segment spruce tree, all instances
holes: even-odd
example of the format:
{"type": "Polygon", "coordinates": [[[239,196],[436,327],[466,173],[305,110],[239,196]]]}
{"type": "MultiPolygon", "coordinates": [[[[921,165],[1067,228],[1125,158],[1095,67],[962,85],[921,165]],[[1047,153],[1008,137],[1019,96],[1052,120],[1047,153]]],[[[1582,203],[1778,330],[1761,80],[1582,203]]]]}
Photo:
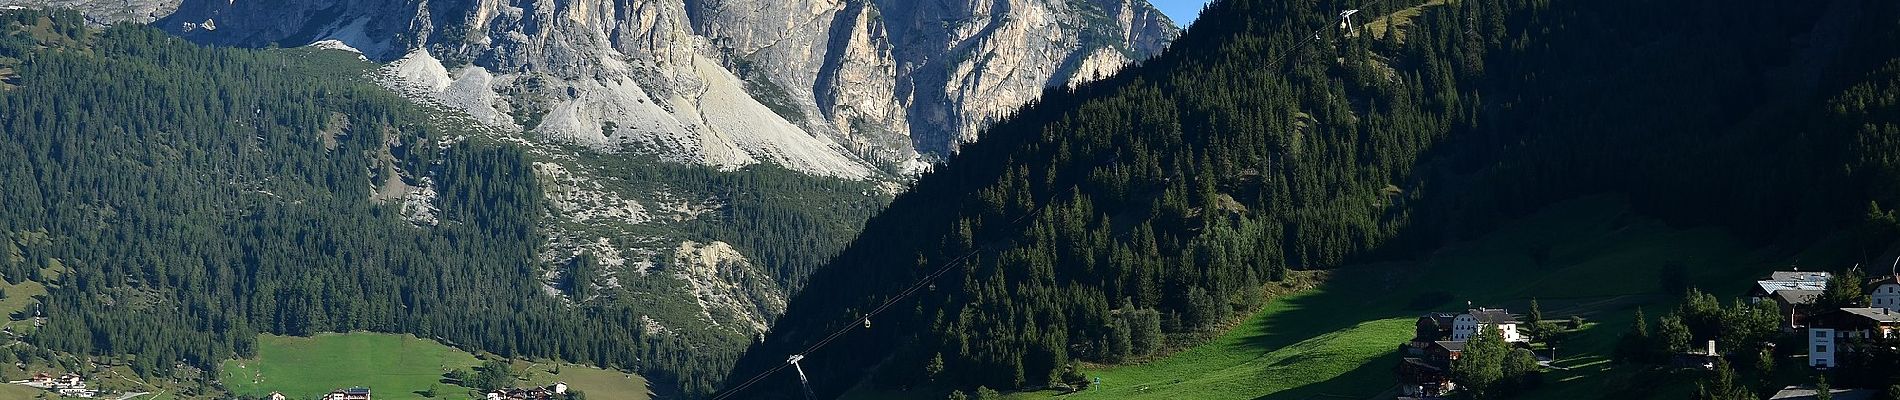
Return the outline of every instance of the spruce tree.
{"type": "Polygon", "coordinates": [[[1615,354],[1615,360],[1624,363],[1642,363],[1652,361],[1651,350],[1655,347],[1652,343],[1653,339],[1649,329],[1647,319],[1642,309],[1640,307],[1635,311],[1630,329],[1622,334],[1617,344],[1615,354]]]}
{"type": "Polygon", "coordinates": [[[1675,313],[1666,314],[1660,319],[1653,343],[1655,347],[1653,354],[1665,356],[1686,351],[1692,347],[1693,336],[1688,326],[1683,323],[1683,319],[1675,313]]]}
{"type": "Polygon", "coordinates": [[[1857,267],[1832,275],[1827,281],[1823,292],[1816,302],[1817,306],[1825,308],[1864,307],[1869,302],[1863,286],[1866,280],[1864,273],[1857,267]]]}
{"type": "Polygon", "coordinates": [[[1755,400],[1756,398],[1747,388],[1738,383],[1736,375],[1726,360],[1717,359],[1715,369],[1697,383],[1696,400],[1755,400]]]}

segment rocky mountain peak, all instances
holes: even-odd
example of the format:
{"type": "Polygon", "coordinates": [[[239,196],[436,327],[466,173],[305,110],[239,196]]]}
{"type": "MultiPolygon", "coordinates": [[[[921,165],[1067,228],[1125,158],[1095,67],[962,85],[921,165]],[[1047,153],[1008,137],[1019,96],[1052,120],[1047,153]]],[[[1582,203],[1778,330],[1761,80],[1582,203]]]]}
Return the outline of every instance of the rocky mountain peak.
{"type": "Polygon", "coordinates": [[[920,154],[943,154],[974,138],[981,128],[1037,96],[1044,87],[1099,78],[1127,63],[1160,52],[1179,30],[1144,0],[382,0],[299,0],[276,2],[221,0],[0,0],[0,4],[23,4],[79,8],[100,21],[146,21],[198,42],[247,46],[301,46],[319,42],[350,48],[383,63],[433,59],[448,77],[407,83],[408,92],[464,110],[499,129],[533,133],[532,137],[606,150],[648,153],[667,160],[732,168],[766,161],[818,175],[855,179],[922,169],[920,154]]]}

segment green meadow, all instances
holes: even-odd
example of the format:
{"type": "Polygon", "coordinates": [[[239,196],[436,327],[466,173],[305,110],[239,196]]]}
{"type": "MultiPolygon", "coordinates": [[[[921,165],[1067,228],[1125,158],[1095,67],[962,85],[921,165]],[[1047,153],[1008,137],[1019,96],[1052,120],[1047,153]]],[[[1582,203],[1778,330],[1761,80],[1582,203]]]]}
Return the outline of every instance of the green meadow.
{"type": "Polygon", "coordinates": [[[645,380],[639,376],[625,372],[566,364],[529,364],[517,363],[515,369],[517,374],[521,375],[521,386],[543,386],[558,382],[566,382],[570,388],[583,392],[589,400],[646,400],[653,396],[645,380]]]}
{"type": "Polygon", "coordinates": [[[423,399],[420,393],[434,386],[444,393],[460,392],[457,387],[439,382],[444,373],[452,369],[464,369],[479,365],[479,360],[473,355],[436,342],[407,335],[351,333],[347,334],[321,334],[309,337],[261,335],[256,359],[228,360],[223,367],[222,383],[234,394],[262,396],[275,390],[293,398],[312,398],[336,389],[357,386],[369,387],[377,399],[423,399]]]}
{"type": "MultiPolygon", "coordinates": [[[[433,388],[437,399],[467,399],[473,397],[470,389],[442,382],[445,373],[454,369],[471,369],[481,364],[477,356],[431,340],[404,335],[359,332],[343,334],[331,333],[305,337],[265,335],[260,337],[257,358],[230,360],[223,365],[222,383],[234,395],[263,396],[275,390],[293,398],[314,398],[335,389],[357,386],[371,388],[376,399],[425,399],[424,394],[433,388]]],[[[572,389],[583,391],[592,399],[615,399],[644,400],[650,397],[645,380],[629,373],[582,366],[531,363],[515,362],[515,370],[520,386],[536,386],[565,381],[572,389]]]]}
{"type": "MultiPolygon", "coordinates": [[[[1449,246],[1419,260],[1353,266],[1331,271],[1323,285],[1276,298],[1235,328],[1206,343],[1140,364],[1085,368],[1085,375],[1102,383],[1087,391],[1065,394],[1051,391],[1010,394],[1012,399],[1246,399],[1373,398],[1396,394],[1397,347],[1412,336],[1413,320],[1424,311],[1461,311],[1467,304],[1508,308],[1521,315],[1532,298],[1537,298],[1547,318],[1583,317],[1587,323],[1557,350],[1559,358],[1541,386],[1523,397],[1537,399],[1611,398],[1679,398],[1688,394],[1651,389],[1688,377],[1671,374],[1636,374],[1632,367],[1611,366],[1607,357],[1618,336],[1628,327],[1637,308],[1647,309],[1652,318],[1678,301],[1663,287],[1668,273],[1726,299],[1741,295],[1753,278],[1785,264],[1780,257],[1754,249],[1719,229],[1674,227],[1632,213],[1622,198],[1602,195],[1558,204],[1476,239],[1449,246]]],[[[1809,260],[1832,259],[1823,246],[1802,255],[1809,260]]],[[[860,398],[882,397],[888,394],[857,393],[860,398]]]]}

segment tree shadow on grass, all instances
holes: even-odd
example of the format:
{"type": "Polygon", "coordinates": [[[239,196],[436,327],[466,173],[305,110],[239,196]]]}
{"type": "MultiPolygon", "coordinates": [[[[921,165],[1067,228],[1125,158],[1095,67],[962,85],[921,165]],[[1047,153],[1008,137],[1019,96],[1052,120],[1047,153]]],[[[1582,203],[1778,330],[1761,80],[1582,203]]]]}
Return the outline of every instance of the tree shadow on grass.
{"type": "MultiPolygon", "coordinates": [[[[1398,307],[1415,295],[1414,290],[1384,287],[1380,284],[1385,276],[1399,272],[1405,266],[1398,264],[1350,267],[1336,270],[1328,280],[1321,285],[1298,295],[1272,299],[1269,306],[1282,309],[1262,318],[1252,319],[1246,322],[1248,330],[1258,333],[1247,336],[1227,350],[1266,352],[1296,344],[1314,337],[1351,328],[1365,322],[1409,315],[1398,307]]],[[[1395,350],[1399,343],[1393,343],[1395,350]]]]}
{"type": "Polygon", "coordinates": [[[1254,400],[1359,399],[1372,399],[1397,387],[1393,377],[1393,371],[1399,361],[1396,351],[1381,356],[1361,365],[1357,368],[1324,381],[1308,384],[1258,397],[1254,400]],[[1367,382],[1379,382],[1375,385],[1368,385],[1367,382]]]}

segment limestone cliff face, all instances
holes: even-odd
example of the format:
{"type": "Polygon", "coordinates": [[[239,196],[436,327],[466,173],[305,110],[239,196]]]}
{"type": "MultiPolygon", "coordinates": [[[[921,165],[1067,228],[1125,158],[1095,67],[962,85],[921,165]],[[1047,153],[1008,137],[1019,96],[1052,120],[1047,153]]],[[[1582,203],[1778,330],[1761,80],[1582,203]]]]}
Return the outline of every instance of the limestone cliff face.
{"type": "Polygon", "coordinates": [[[1100,67],[1087,70],[1080,67],[1097,53],[1119,53],[1117,60],[1138,60],[1161,51],[1178,33],[1168,20],[1144,0],[879,0],[895,43],[901,96],[911,98],[909,123],[916,147],[927,152],[952,151],[957,144],[973,140],[979,130],[1037,96],[1043,87],[1070,82],[1077,74],[1100,75],[1100,67]]]}
{"type": "Polygon", "coordinates": [[[535,139],[584,145],[602,150],[649,153],[668,160],[733,168],[766,161],[813,174],[859,179],[920,169],[919,154],[944,153],[975,137],[980,129],[1037,96],[1044,87],[1097,78],[1161,50],[1179,31],[1143,0],[109,0],[0,0],[0,4],[48,5],[78,8],[99,20],[147,21],[198,42],[249,46],[348,46],[377,61],[412,61],[420,64],[390,70],[391,81],[409,93],[461,109],[498,128],[529,133],[535,139]]]}

